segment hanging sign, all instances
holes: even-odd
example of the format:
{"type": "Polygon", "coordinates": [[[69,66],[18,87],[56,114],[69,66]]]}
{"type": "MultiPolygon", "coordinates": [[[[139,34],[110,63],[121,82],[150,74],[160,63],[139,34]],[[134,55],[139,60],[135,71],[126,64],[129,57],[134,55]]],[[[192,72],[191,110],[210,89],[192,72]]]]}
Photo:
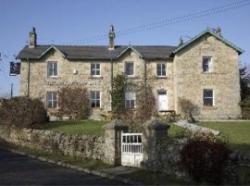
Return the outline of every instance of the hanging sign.
{"type": "Polygon", "coordinates": [[[10,62],[10,76],[14,76],[20,74],[20,71],[21,63],[15,62],[10,62]]]}

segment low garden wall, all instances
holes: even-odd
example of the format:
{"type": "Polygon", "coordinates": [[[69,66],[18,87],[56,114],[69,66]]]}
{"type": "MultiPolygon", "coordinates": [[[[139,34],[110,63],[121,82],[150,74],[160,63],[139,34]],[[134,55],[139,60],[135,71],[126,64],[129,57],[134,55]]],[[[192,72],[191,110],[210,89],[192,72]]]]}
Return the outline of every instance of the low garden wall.
{"type": "Polygon", "coordinates": [[[105,142],[104,137],[100,136],[86,135],[70,135],[59,132],[49,130],[27,129],[7,128],[1,125],[0,130],[0,137],[9,142],[14,144],[32,148],[44,150],[49,151],[58,151],[66,155],[75,156],[73,157],[89,158],[103,160],[104,156],[104,144],[105,142]]]}

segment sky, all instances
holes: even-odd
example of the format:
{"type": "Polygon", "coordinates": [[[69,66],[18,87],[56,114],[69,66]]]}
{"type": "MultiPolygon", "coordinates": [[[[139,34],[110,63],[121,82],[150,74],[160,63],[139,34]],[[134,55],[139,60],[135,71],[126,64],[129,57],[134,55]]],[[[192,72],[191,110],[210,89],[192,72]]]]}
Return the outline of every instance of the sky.
{"type": "Polygon", "coordinates": [[[250,66],[250,0],[245,0],[246,5],[215,14],[172,24],[163,24],[151,29],[127,32],[125,30],[139,26],[158,22],[165,19],[169,19],[212,8],[226,5],[240,0],[139,0],[38,0],[0,0],[0,51],[1,55],[0,66],[0,97],[10,95],[11,82],[14,84],[14,96],[19,95],[19,76],[9,76],[9,62],[15,60],[15,57],[23,47],[27,44],[29,31],[31,31],[32,27],[36,27],[38,38],[38,44],[58,44],[81,45],[85,44],[90,45],[108,45],[108,39],[107,35],[110,24],[114,24],[116,31],[128,34],[117,34],[115,44],[134,45],[178,45],[180,36],[186,41],[203,31],[208,27],[216,28],[221,27],[223,36],[241,48],[245,51],[240,58],[241,64],[250,66]]]}

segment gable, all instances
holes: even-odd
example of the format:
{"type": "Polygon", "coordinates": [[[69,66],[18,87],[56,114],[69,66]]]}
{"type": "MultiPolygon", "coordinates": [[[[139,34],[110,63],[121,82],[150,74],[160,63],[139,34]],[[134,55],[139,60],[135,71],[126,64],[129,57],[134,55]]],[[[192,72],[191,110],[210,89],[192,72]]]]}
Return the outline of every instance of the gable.
{"type": "Polygon", "coordinates": [[[187,47],[194,43],[198,40],[207,35],[207,34],[212,36],[224,43],[226,45],[237,51],[239,55],[245,51],[238,47],[236,45],[215,33],[213,32],[209,29],[208,29],[204,31],[190,40],[185,43],[174,50],[173,53],[175,54],[181,51],[187,47]]]}

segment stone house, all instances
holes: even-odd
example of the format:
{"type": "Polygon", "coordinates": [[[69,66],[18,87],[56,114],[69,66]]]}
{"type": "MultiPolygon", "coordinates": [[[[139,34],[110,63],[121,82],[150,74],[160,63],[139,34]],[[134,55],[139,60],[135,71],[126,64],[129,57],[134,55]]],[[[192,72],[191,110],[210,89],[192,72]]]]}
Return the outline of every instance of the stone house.
{"type": "MultiPolygon", "coordinates": [[[[114,28],[112,25],[109,32],[109,46],[81,46],[59,45],[37,45],[37,36],[35,28],[29,33],[29,44],[22,49],[16,58],[21,59],[21,70],[20,95],[40,98],[48,109],[48,113],[53,113],[58,107],[58,90],[62,87],[73,83],[87,88],[89,92],[91,105],[93,115],[106,114],[111,111],[111,87],[112,78],[121,73],[125,73],[129,81],[138,84],[145,82],[151,86],[157,102],[157,108],[159,112],[175,111],[176,113],[180,113],[180,106],[179,101],[181,97],[189,100],[199,107],[199,113],[197,117],[200,119],[220,119],[241,118],[241,109],[239,105],[240,98],[239,63],[239,55],[244,51],[224,38],[221,34],[220,30],[207,29],[185,43],[181,42],[178,46],[159,46],[115,45],[115,33],[114,28]]],[[[132,109],[136,107],[136,93],[131,89],[126,92],[125,99],[125,106],[132,109]]]]}

